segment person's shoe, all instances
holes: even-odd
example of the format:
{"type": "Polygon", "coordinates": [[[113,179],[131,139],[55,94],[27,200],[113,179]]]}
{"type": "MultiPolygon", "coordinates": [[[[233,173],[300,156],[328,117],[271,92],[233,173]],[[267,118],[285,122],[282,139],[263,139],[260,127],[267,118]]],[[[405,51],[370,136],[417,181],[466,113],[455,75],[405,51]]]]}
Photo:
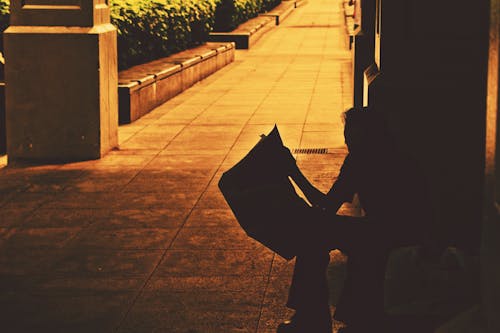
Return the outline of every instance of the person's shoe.
{"type": "Polygon", "coordinates": [[[325,323],[321,323],[317,321],[309,320],[302,319],[296,315],[293,315],[290,319],[285,321],[278,325],[276,333],[331,333],[332,331],[331,322],[325,323]]]}
{"type": "Polygon", "coordinates": [[[301,328],[297,325],[297,322],[293,320],[293,316],[292,318],[283,322],[278,325],[276,333],[299,333],[301,332],[301,328]]]}
{"type": "Polygon", "coordinates": [[[356,330],[349,327],[343,327],[345,328],[340,328],[338,331],[338,333],[362,333],[358,330],[356,330]]]}

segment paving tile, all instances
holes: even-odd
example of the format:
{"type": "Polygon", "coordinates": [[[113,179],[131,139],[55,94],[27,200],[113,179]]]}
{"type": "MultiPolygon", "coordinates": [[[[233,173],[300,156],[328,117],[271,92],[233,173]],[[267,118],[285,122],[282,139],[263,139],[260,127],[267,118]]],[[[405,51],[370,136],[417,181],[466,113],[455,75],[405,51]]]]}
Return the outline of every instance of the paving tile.
{"type": "Polygon", "coordinates": [[[203,145],[197,146],[194,144],[187,146],[183,143],[175,143],[173,142],[167,146],[164,150],[160,152],[160,155],[189,155],[194,154],[203,155],[207,155],[207,156],[215,154],[227,154],[233,144],[227,143],[221,145],[213,146],[206,143],[203,145]]]}
{"type": "Polygon", "coordinates": [[[120,166],[124,165],[139,166],[145,165],[151,160],[151,156],[147,155],[107,155],[96,163],[96,165],[111,166],[120,166]]]}
{"type": "Polygon", "coordinates": [[[0,178],[0,194],[10,194],[14,192],[18,192],[23,191],[29,187],[29,184],[23,179],[9,179],[9,176],[4,176],[0,178]]]}
{"type": "Polygon", "coordinates": [[[152,174],[153,172],[143,171],[141,175],[132,181],[123,188],[123,192],[144,193],[151,192],[155,192],[159,195],[162,193],[184,193],[199,196],[204,191],[208,184],[208,176],[212,175],[214,171],[211,173],[206,173],[202,170],[183,170],[182,173],[177,171],[171,172],[163,172],[159,171],[154,173],[154,176],[146,176],[146,174],[152,174]]]}
{"type": "MultiPolygon", "coordinates": [[[[143,137],[146,135],[156,135],[155,139],[166,139],[171,140],[183,130],[186,127],[182,125],[167,125],[169,126],[158,124],[155,122],[150,125],[146,127],[139,132],[141,137],[143,137]]],[[[153,114],[155,113],[150,113],[153,114]]]]}
{"type": "Polygon", "coordinates": [[[162,168],[151,168],[144,168],[133,180],[130,185],[131,185],[135,182],[143,182],[147,189],[149,183],[152,187],[155,180],[165,181],[166,182],[171,181],[177,183],[177,185],[188,184],[192,182],[203,182],[207,183],[212,178],[213,174],[212,167],[194,168],[185,169],[179,168],[172,168],[168,169],[162,168]]]}
{"type": "Polygon", "coordinates": [[[95,332],[109,332],[118,324],[134,296],[130,282],[122,283],[116,280],[105,283],[98,281],[91,286],[88,280],[81,280],[71,284],[66,288],[60,286],[48,287],[32,292],[3,293],[0,297],[0,306],[3,310],[2,317],[2,327],[8,332],[95,332]]]}
{"type": "MultiPolygon", "coordinates": [[[[76,181],[81,180],[90,180],[94,179],[99,180],[107,179],[112,180],[127,180],[131,179],[136,176],[138,172],[143,169],[143,167],[131,165],[114,166],[110,166],[94,165],[93,167],[85,170],[80,178],[76,179],[76,181]]],[[[129,155],[128,153],[123,155],[129,155]]]]}
{"type": "Polygon", "coordinates": [[[113,192],[120,191],[136,176],[139,171],[137,168],[118,168],[112,167],[108,168],[106,167],[102,169],[96,169],[87,171],[83,176],[70,182],[64,189],[65,192],[113,192]]]}
{"type": "Polygon", "coordinates": [[[163,255],[164,250],[106,250],[90,250],[74,249],[65,253],[50,270],[50,275],[56,277],[63,281],[66,278],[79,278],[83,279],[102,278],[113,278],[117,279],[124,278],[135,278],[144,280],[151,274],[163,255]]]}
{"type": "Polygon", "coordinates": [[[183,228],[198,227],[212,228],[215,227],[223,227],[221,228],[238,226],[237,221],[234,216],[230,208],[218,208],[195,208],[190,215],[187,220],[183,228]]]}
{"type": "Polygon", "coordinates": [[[180,209],[193,207],[199,197],[198,193],[189,192],[185,193],[181,192],[169,192],[157,193],[153,192],[145,193],[129,192],[119,193],[116,199],[116,207],[119,208],[167,208],[180,209]]]}
{"type": "Polygon", "coordinates": [[[192,172],[194,177],[198,173],[205,175],[215,172],[224,158],[224,154],[216,155],[208,155],[210,156],[204,155],[161,155],[153,159],[144,169],[145,171],[152,170],[161,170],[167,174],[170,172],[192,172]]]}
{"type": "Polygon", "coordinates": [[[195,291],[199,292],[210,291],[224,293],[248,293],[250,291],[261,291],[265,289],[268,281],[268,275],[253,275],[249,276],[245,275],[240,276],[230,275],[223,275],[221,276],[168,276],[160,277],[154,276],[149,282],[145,289],[146,292],[154,290],[173,292],[191,292],[195,291]]]}
{"type": "Polygon", "coordinates": [[[8,191],[0,192],[0,207],[1,207],[11,199],[15,194],[16,193],[15,190],[11,190],[13,191],[8,191]]]}
{"type": "Polygon", "coordinates": [[[110,179],[106,177],[96,177],[94,178],[87,178],[78,180],[68,184],[64,189],[65,192],[81,192],[94,193],[105,192],[103,193],[111,192],[115,192],[122,191],[128,183],[129,179],[122,178],[120,179],[110,179]]]}
{"type": "Polygon", "coordinates": [[[18,176],[14,176],[14,179],[18,177],[23,180],[27,186],[26,191],[31,192],[55,192],[60,191],[66,187],[68,183],[75,179],[79,178],[83,174],[84,170],[62,170],[59,168],[52,170],[46,170],[42,173],[36,174],[29,174],[25,175],[21,178],[18,176]]]}
{"type": "Polygon", "coordinates": [[[179,233],[172,246],[173,249],[188,249],[192,248],[199,249],[223,249],[227,250],[246,249],[252,249],[261,247],[262,245],[247,236],[245,232],[240,227],[218,228],[183,228],[179,233]]]}
{"type": "Polygon", "coordinates": [[[237,113],[231,115],[223,114],[219,114],[213,115],[209,114],[205,114],[199,117],[193,121],[192,125],[210,125],[219,124],[234,125],[238,125],[247,121],[251,115],[254,109],[248,106],[245,111],[246,114],[241,114],[235,110],[237,113]]]}
{"type": "Polygon", "coordinates": [[[187,112],[184,110],[175,110],[161,117],[158,121],[159,124],[166,125],[175,125],[173,126],[181,125],[185,126],[190,124],[199,114],[201,114],[202,110],[193,111],[191,112],[187,112]]]}
{"type": "MultiPolygon", "coordinates": [[[[36,206],[34,207],[30,205],[24,207],[17,205],[11,205],[7,204],[0,208],[0,227],[6,227],[22,225],[36,209],[36,206]]],[[[5,199],[8,200],[9,198],[5,199]]]]}
{"type": "Polygon", "coordinates": [[[204,192],[196,206],[196,208],[229,208],[229,207],[221,191],[217,189],[213,190],[212,190],[204,192]]]}
{"type": "Polygon", "coordinates": [[[218,249],[210,250],[187,249],[185,250],[169,250],[155,273],[155,277],[177,276],[179,277],[202,276],[218,276],[229,275],[234,277],[253,276],[261,276],[269,273],[273,257],[273,253],[269,250],[265,248],[256,248],[254,249],[235,249],[228,251],[218,249]]]}
{"type": "Polygon", "coordinates": [[[52,209],[108,209],[116,205],[122,195],[114,192],[75,192],[71,191],[63,194],[58,194],[53,200],[43,205],[43,208],[52,209]]]}
{"type": "MultiPolygon", "coordinates": [[[[30,277],[44,275],[51,271],[52,268],[64,254],[64,250],[58,248],[20,247],[16,248],[12,247],[3,247],[0,252],[0,277],[4,278],[8,276],[16,276],[19,280],[19,276],[26,276],[30,277]]],[[[1,284],[0,285],[6,286],[7,285],[1,284]]]]}
{"type": "Polygon", "coordinates": [[[202,292],[196,292],[180,293],[144,293],[137,301],[117,332],[171,332],[175,333],[188,332],[200,332],[213,333],[226,332],[230,333],[241,332],[256,332],[260,306],[259,302],[261,293],[247,295],[240,293],[202,292]]]}
{"type": "Polygon", "coordinates": [[[22,228],[12,228],[3,243],[1,248],[61,248],[68,245],[76,236],[85,229],[82,227],[54,227],[34,228],[24,227],[22,228]]]}
{"type": "Polygon", "coordinates": [[[35,193],[19,192],[10,197],[8,201],[4,205],[2,208],[8,209],[10,208],[14,209],[16,208],[28,210],[31,209],[35,209],[47,203],[52,201],[56,198],[56,194],[44,193],[35,193]]]}
{"type": "Polygon", "coordinates": [[[177,231],[176,229],[154,228],[134,228],[120,229],[114,228],[110,229],[102,225],[92,225],[72,241],[72,247],[80,249],[97,249],[120,250],[163,250],[168,248],[177,231]]]}
{"type": "Polygon", "coordinates": [[[42,175],[53,172],[61,168],[61,165],[54,165],[50,164],[42,165],[33,165],[28,164],[24,165],[7,166],[0,169],[0,177],[4,177],[7,176],[16,178],[17,176],[24,177],[38,175],[42,175]]]}
{"type": "Polygon", "coordinates": [[[335,148],[344,147],[345,143],[344,142],[344,138],[340,135],[336,135],[331,132],[304,132],[301,142],[301,148],[335,148]]]}
{"type": "Polygon", "coordinates": [[[337,305],[340,298],[345,279],[347,275],[346,268],[347,256],[338,250],[330,251],[330,264],[327,272],[328,282],[330,294],[330,302],[333,306],[337,305]]]}
{"type": "Polygon", "coordinates": [[[109,216],[106,220],[101,221],[102,228],[113,229],[142,228],[156,228],[177,229],[182,226],[192,208],[181,208],[177,209],[173,208],[150,208],[142,209],[125,208],[121,209],[112,210],[109,216]]]}
{"type": "Polygon", "coordinates": [[[166,138],[161,139],[161,140],[155,137],[144,137],[140,134],[135,135],[137,136],[133,136],[125,141],[120,143],[120,148],[126,150],[136,150],[140,149],[147,150],[156,151],[160,149],[164,149],[171,141],[170,139],[164,139],[166,138]]]}
{"type": "MultiPolygon", "coordinates": [[[[269,33],[248,51],[237,51],[235,62],[167,102],[132,124],[119,126],[120,148],[112,151],[100,160],[44,166],[3,167],[7,160],[0,158],[0,287],[0,306],[2,310],[2,328],[8,332],[177,332],[181,333],[274,332],[278,323],[291,314],[284,305],[294,261],[286,261],[246,235],[237,222],[217,186],[222,173],[241,160],[258,141],[261,133],[268,133],[277,123],[286,145],[291,148],[332,148],[327,155],[296,154],[299,167],[319,189],[326,192],[336,178],[345,154],[341,115],[351,104],[351,54],[347,47],[340,3],[336,0],[318,0],[299,7],[276,29],[269,33]]],[[[334,252],[329,270],[332,300],[338,297],[346,257],[334,252]]],[[[356,213],[356,206],[344,204],[340,213],[356,213]]]]}
{"type": "Polygon", "coordinates": [[[152,155],[156,156],[158,153],[158,149],[156,148],[138,147],[140,148],[125,148],[120,146],[119,149],[111,150],[113,151],[108,152],[108,154],[113,155],[152,155]]]}
{"type": "Polygon", "coordinates": [[[33,290],[34,295],[35,294],[53,293],[55,295],[76,295],[74,296],[91,295],[97,293],[129,293],[136,290],[144,284],[144,279],[131,276],[126,276],[119,278],[107,276],[71,276],[73,275],[59,276],[55,274],[53,275],[49,275],[40,281],[37,290],[33,290]]]}

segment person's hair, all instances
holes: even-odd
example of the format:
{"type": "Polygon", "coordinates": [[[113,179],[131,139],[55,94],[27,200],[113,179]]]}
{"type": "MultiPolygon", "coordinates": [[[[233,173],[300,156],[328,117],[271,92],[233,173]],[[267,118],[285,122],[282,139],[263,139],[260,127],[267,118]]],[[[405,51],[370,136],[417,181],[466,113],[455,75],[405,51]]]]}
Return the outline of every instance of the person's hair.
{"type": "Polygon", "coordinates": [[[384,119],[383,115],[375,111],[375,109],[367,107],[360,108],[351,108],[344,112],[342,115],[343,120],[346,127],[348,126],[352,128],[359,128],[366,134],[366,138],[370,140],[375,140],[379,139],[383,141],[391,141],[390,136],[387,125],[384,119]]]}

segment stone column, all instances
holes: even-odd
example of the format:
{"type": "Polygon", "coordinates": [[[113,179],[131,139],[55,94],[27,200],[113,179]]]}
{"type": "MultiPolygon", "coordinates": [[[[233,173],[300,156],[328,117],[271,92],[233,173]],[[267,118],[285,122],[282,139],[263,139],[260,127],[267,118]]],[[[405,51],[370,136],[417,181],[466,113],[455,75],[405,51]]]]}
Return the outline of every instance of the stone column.
{"type": "Polygon", "coordinates": [[[7,152],[9,161],[57,162],[97,159],[117,145],[118,107],[117,88],[117,45],[116,30],[110,23],[108,0],[11,0],[11,25],[4,33],[6,95],[7,152]]]}

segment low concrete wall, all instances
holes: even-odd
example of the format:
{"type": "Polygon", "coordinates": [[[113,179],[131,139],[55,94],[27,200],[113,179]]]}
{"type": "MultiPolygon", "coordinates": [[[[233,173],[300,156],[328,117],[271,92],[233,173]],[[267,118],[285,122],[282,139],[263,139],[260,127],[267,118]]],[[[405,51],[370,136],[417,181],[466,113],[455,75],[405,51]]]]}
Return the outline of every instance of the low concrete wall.
{"type": "Polygon", "coordinates": [[[260,14],[260,16],[266,16],[271,17],[275,19],[275,24],[278,25],[291,14],[292,11],[299,6],[300,1],[290,0],[286,1],[284,1],[278,6],[274,9],[266,13],[260,14]]]}
{"type": "Polygon", "coordinates": [[[174,55],[145,64],[133,67],[119,73],[119,123],[124,124],[133,122],[168,100],[230,63],[234,61],[235,43],[208,43],[199,47],[181,52],[174,55]]]}
{"type": "Polygon", "coordinates": [[[230,32],[214,32],[210,33],[209,40],[213,42],[234,42],[237,49],[249,49],[268,31],[281,23],[296,8],[304,2],[302,1],[291,0],[289,1],[285,1],[270,12],[261,14],[257,17],[253,18],[242,24],[236,29],[230,32]]]}
{"type": "Polygon", "coordinates": [[[274,19],[271,17],[266,17],[260,16],[246,22],[231,32],[214,32],[209,34],[209,40],[213,42],[231,42],[235,43],[236,49],[248,49],[268,31],[274,27],[274,19]]]}

